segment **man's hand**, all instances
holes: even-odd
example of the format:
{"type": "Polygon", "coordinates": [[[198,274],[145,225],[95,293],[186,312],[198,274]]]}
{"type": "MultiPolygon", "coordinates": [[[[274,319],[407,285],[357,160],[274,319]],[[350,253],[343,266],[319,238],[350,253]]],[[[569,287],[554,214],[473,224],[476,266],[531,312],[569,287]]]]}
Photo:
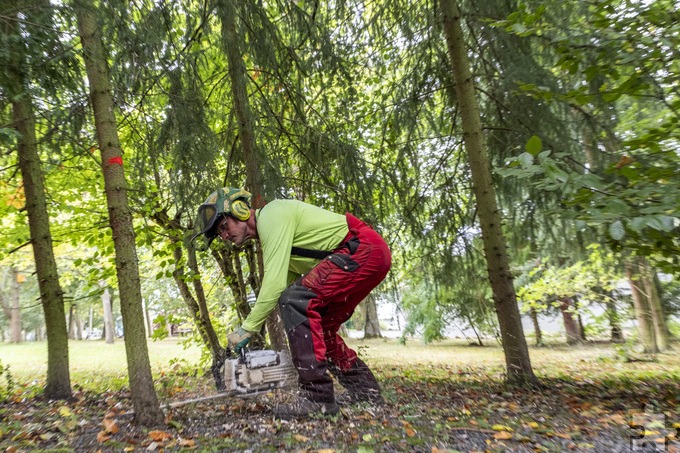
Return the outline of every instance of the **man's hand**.
{"type": "Polygon", "coordinates": [[[235,331],[227,335],[228,344],[238,353],[242,349],[249,343],[253,335],[253,333],[245,330],[241,327],[235,331]]]}

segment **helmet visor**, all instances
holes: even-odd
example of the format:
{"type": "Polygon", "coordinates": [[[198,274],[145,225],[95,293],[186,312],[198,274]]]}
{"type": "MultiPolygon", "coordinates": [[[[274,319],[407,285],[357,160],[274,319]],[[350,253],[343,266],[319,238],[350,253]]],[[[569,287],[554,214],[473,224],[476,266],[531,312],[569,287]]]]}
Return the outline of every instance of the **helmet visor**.
{"type": "Polygon", "coordinates": [[[217,205],[213,203],[211,204],[203,204],[199,207],[197,216],[195,221],[194,234],[191,240],[192,242],[199,236],[204,234],[208,246],[216,236],[216,227],[218,215],[217,205]]]}

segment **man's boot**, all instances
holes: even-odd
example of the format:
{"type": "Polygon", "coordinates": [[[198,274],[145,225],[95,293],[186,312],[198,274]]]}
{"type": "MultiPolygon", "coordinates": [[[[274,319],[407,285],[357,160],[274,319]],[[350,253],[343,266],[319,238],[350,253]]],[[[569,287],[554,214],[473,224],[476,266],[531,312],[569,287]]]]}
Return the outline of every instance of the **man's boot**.
{"type": "Polygon", "coordinates": [[[369,368],[361,359],[357,358],[355,362],[350,369],[344,372],[340,371],[336,366],[330,366],[329,368],[338,381],[347,391],[343,394],[339,394],[336,399],[341,404],[350,404],[364,402],[368,402],[374,404],[380,404],[384,402],[381,393],[380,387],[377,380],[369,368]]]}

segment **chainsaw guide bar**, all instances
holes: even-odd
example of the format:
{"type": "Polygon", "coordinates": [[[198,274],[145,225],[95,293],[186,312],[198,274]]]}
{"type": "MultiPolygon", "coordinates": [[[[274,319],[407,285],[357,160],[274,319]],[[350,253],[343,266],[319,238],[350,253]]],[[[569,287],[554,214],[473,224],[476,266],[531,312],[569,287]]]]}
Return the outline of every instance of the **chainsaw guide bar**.
{"type": "Polygon", "coordinates": [[[229,397],[248,398],[265,393],[275,389],[291,387],[297,383],[297,372],[293,366],[290,354],[286,351],[263,350],[249,351],[241,350],[240,357],[225,359],[222,364],[213,365],[213,374],[219,394],[180,401],[162,406],[169,409],[200,402],[229,397]]]}

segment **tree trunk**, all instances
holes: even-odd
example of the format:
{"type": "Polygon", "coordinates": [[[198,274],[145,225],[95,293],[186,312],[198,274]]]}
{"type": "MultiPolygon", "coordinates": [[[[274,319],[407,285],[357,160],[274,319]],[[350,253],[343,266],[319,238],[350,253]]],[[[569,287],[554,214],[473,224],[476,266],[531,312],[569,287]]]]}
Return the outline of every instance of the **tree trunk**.
{"type": "Polygon", "coordinates": [[[648,300],[652,316],[657,347],[661,352],[669,348],[669,336],[667,335],[668,329],[660,297],[656,287],[655,280],[656,273],[646,260],[644,260],[644,273],[641,280],[643,285],[643,290],[648,300]]]}
{"type": "MultiPolygon", "coordinates": [[[[112,308],[111,295],[107,286],[105,288],[102,294],[103,315],[104,319],[104,336],[106,344],[113,344],[115,340],[114,331],[114,324],[113,319],[112,308]]],[[[100,286],[104,286],[104,282],[100,282],[100,286]]]]}
{"type": "MultiPolygon", "coordinates": [[[[217,9],[221,24],[223,49],[227,57],[235,112],[238,125],[240,143],[246,170],[246,187],[253,193],[252,206],[257,209],[265,205],[266,190],[262,170],[264,166],[264,160],[258,147],[255,135],[254,121],[248,98],[246,78],[247,72],[241,52],[242,40],[237,31],[237,14],[234,4],[235,0],[217,0],[217,9]]],[[[286,351],[288,347],[285,332],[278,307],[266,319],[266,325],[272,346],[277,349],[286,351]]],[[[258,248],[258,259],[261,260],[261,252],[258,248]]],[[[256,272],[251,266],[250,272],[256,272]]]]}
{"type": "Polygon", "coordinates": [[[150,313],[148,307],[145,302],[144,300],[143,303],[143,308],[145,317],[147,333],[147,337],[152,337],[153,333],[153,325],[151,321],[150,313]]]}
{"type": "Polygon", "coordinates": [[[575,306],[572,298],[568,297],[559,298],[560,304],[559,308],[562,314],[566,335],[567,344],[571,345],[580,343],[582,338],[580,325],[574,310],[575,306]]]}
{"type": "Polygon", "coordinates": [[[75,305],[71,303],[69,311],[68,324],[68,338],[71,339],[76,339],[75,313],[75,305]]]}
{"type": "Polygon", "coordinates": [[[530,315],[534,329],[535,336],[536,340],[536,346],[542,346],[543,344],[542,331],[539,323],[537,310],[533,306],[530,310],[530,315]]]}
{"type": "Polygon", "coordinates": [[[153,383],[144,326],[144,318],[134,230],[127,195],[127,186],[116,125],[115,111],[106,56],[92,0],[77,0],[75,5],[78,24],[95,120],[95,126],[100,149],[110,224],[113,236],[116,266],[120,296],[131,395],[136,421],[145,426],[151,426],[161,424],[163,417],[153,383]]]}
{"type": "Polygon", "coordinates": [[[622,329],[620,323],[620,317],[619,317],[615,301],[611,298],[612,294],[610,293],[606,304],[606,308],[607,316],[610,326],[611,336],[610,338],[612,343],[620,343],[624,341],[624,337],[622,329]]]}
{"type": "Polygon", "coordinates": [[[20,306],[20,291],[19,274],[16,268],[12,267],[11,272],[12,284],[10,314],[9,318],[10,324],[10,342],[17,344],[22,342],[22,328],[20,306]]]}
{"type": "Polygon", "coordinates": [[[461,25],[461,15],[456,0],[441,0],[441,10],[443,18],[443,26],[456,85],[456,90],[462,122],[465,147],[470,168],[479,219],[493,297],[498,318],[505,357],[508,381],[519,384],[536,383],[523,330],[507,253],[501,226],[501,216],[498,208],[491,176],[490,166],[485,148],[481,122],[474,84],[461,25]]]}
{"type": "Polygon", "coordinates": [[[369,295],[364,301],[366,314],[365,319],[364,338],[382,338],[377,311],[377,307],[374,295],[369,295]]]}
{"type": "MultiPolygon", "coordinates": [[[[2,11],[12,11],[13,19],[3,21],[3,34],[12,36],[8,41],[10,45],[11,64],[5,69],[9,83],[7,94],[12,103],[12,118],[13,126],[19,134],[18,143],[19,166],[22,176],[31,241],[48,339],[48,363],[45,396],[51,399],[65,399],[71,396],[68,348],[68,337],[65,317],[63,292],[60,286],[58,272],[54,255],[45,195],[44,178],[38,151],[32,99],[26,88],[29,83],[28,77],[23,71],[25,67],[24,41],[25,31],[20,30],[18,26],[17,6],[15,2],[2,0],[2,11]]],[[[22,21],[33,24],[50,23],[51,8],[49,2],[44,2],[22,12],[22,21]]],[[[26,7],[21,2],[19,8],[26,7]]]]}
{"type": "Polygon", "coordinates": [[[94,309],[91,305],[89,308],[89,314],[88,329],[87,338],[89,339],[92,337],[93,333],[93,321],[94,309]]]}
{"type": "Polygon", "coordinates": [[[626,262],[625,271],[630,287],[637,321],[640,340],[646,353],[655,353],[659,352],[657,346],[652,313],[648,298],[643,294],[640,278],[640,269],[637,263],[626,262]]]}

